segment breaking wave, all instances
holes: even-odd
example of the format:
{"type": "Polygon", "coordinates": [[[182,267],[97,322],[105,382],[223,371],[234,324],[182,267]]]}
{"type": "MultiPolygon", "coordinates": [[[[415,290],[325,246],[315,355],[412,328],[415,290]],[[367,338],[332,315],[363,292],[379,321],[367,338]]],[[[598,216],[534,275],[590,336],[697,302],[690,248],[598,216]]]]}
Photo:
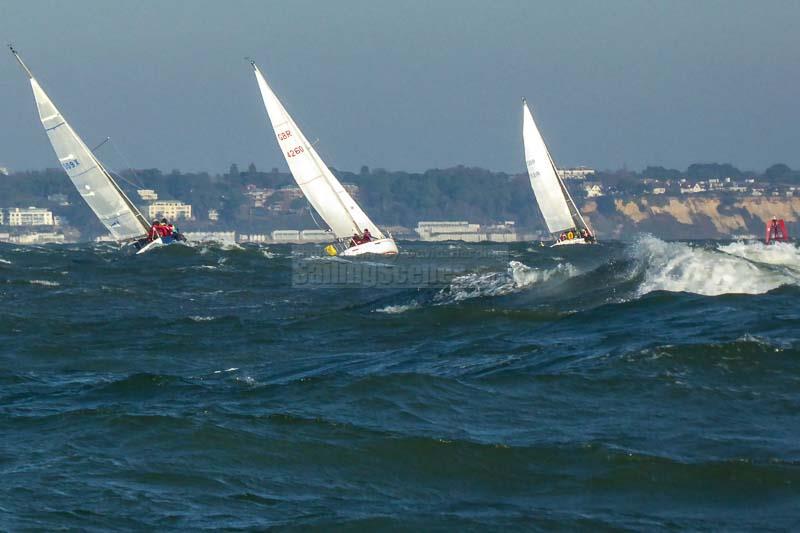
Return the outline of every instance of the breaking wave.
{"type": "Polygon", "coordinates": [[[643,236],[632,245],[631,253],[643,271],[643,278],[638,290],[638,296],[657,291],[686,292],[709,296],[728,294],[761,294],[785,285],[797,284],[800,279],[788,269],[775,267],[791,263],[791,257],[799,258],[796,248],[790,245],[782,245],[774,251],[766,249],[763,244],[757,243],[750,244],[736,243],[711,249],[680,242],[666,242],[651,236],[643,236]]]}
{"type": "Polygon", "coordinates": [[[800,272],[800,250],[794,244],[790,243],[777,242],[769,245],[759,242],[749,242],[747,243],[739,241],[725,245],[719,245],[718,250],[725,253],[743,258],[753,262],[760,263],[767,265],[781,266],[800,272]]]}
{"type": "Polygon", "coordinates": [[[452,279],[449,286],[438,293],[435,299],[436,303],[453,303],[473,298],[501,296],[517,292],[526,288],[555,279],[567,279],[579,274],[578,269],[569,263],[559,263],[556,267],[548,269],[532,268],[518,261],[510,261],[506,270],[502,272],[472,273],[456,277],[452,279]]]}

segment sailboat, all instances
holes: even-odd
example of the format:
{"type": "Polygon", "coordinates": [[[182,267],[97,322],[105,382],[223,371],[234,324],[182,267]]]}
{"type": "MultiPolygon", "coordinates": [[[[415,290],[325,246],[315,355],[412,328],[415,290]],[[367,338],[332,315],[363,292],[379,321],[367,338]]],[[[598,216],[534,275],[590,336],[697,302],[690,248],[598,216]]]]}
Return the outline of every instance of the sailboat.
{"type": "Polygon", "coordinates": [[[132,203],[106,169],[64,118],[20,57],[17,51],[10,45],[10,50],[29,77],[40,119],[61,165],[86,202],[116,241],[124,245],[133,245],[139,254],[157,246],[171,243],[177,240],[186,240],[179,234],[163,237],[151,231],[151,226],[136,206],[132,203]]]}
{"type": "Polygon", "coordinates": [[[295,180],[310,204],[329,227],[335,241],[324,248],[329,255],[356,256],[366,254],[397,255],[398,249],[391,235],[385,234],[374,224],[324,163],[272,90],[254,61],[250,61],[263,99],[264,104],[280,148],[295,180]]]}
{"type": "Polygon", "coordinates": [[[535,123],[527,102],[523,98],[523,136],[526,164],[533,191],[548,230],[556,240],[552,246],[579,244],[596,243],[594,234],[584,220],[562,180],[552,159],[545,143],[535,123]]]}

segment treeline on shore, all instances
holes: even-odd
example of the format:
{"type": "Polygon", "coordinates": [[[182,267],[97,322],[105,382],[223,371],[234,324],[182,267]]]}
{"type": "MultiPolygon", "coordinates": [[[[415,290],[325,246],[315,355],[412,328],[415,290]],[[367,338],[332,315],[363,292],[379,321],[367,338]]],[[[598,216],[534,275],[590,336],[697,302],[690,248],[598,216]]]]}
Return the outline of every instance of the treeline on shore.
{"type": "MultiPolygon", "coordinates": [[[[363,167],[358,172],[334,171],[341,181],[358,186],[358,200],[371,217],[382,224],[412,227],[420,220],[467,220],[484,224],[504,220],[515,220],[519,226],[535,229],[541,227],[541,221],[526,174],[510,174],[472,167],[458,166],[415,173],[363,167]]],[[[296,211],[307,204],[300,198],[293,202],[294,213],[283,215],[252,207],[247,188],[278,189],[295,185],[290,173],[273,169],[264,173],[251,164],[244,171],[232,164],[227,173],[187,172],[173,170],[167,173],[154,169],[124,171],[118,181],[134,202],[144,206],[135,189],[154,189],[162,200],[179,200],[192,205],[198,225],[204,224],[209,208],[219,211],[219,228],[246,231],[263,231],[271,227],[312,226],[309,215],[296,211]]],[[[23,171],[0,177],[0,207],[48,207],[82,232],[101,234],[102,229],[63,171],[58,168],[38,171],[23,171]],[[52,199],[56,195],[65,195],[71,205],[65,206],[52,199]]],[[[684,171],[659,167],[648,167],[639,172],[625,170],[597,172],[588,178],[611,188],[619,195],[638,195],[646,192],[645,179],[676,180],[684,177],[694,180],[731,177],[736,178],[752,177],[771,183],[800,184],[800,172],[782,164],[773,165],[761,173],[740,170],[729,164],[692,164],[684,171]]],[[[570,188],[579,204],[586,194],[579,182],[570,182],[570,188]]]]}

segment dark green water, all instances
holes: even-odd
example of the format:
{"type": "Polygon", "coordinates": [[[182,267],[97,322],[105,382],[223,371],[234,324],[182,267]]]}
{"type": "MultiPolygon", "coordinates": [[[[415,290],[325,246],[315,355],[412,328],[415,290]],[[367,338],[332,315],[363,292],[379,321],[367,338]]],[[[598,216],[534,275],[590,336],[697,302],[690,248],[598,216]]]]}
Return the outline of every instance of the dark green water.
{"type": "Polygon", "coordinates": [[[523,244],[509,246],[403,244],[398,259],[348,262],[320,258],[317,247],[168,247],[137,258],[106,246],[0,247],[0,529],[263,529],[271,526],[323,530],[792,530],[800,527],[800,250],[790,245],[667,243],[645,236],[634,243],[550,250],[523,244]]]}

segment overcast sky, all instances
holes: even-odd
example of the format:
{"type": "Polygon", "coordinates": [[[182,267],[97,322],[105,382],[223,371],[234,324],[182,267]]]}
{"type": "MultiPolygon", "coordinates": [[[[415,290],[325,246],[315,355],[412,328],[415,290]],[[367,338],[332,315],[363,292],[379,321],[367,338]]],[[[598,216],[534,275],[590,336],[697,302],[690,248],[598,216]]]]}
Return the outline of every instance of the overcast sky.
{"type": "MultiPolygon", "coordinates": [[[[362,165],[412,171],[463,164],[523,173],[521,97],[526,96],[558,166],[640,169],[648,164],[682,168],[693,162],[730,162],[742,168],[760,170],[778,161],[800,168],[800,1],[620,1],[446,0],[226,1],[0,0],[0,40],[12,42],[66,118],[91,147],[109,135],[134,166],[222,172],[231,164],[287,168],[269,127],[252,72],[242,57],[253,57],[284,104],[330,166],[355,171],[362,165]]],[[[0,165],[22,170],[58,166],[36,114],[30,87],[10,53],[0,54],[0,165]]]]}

